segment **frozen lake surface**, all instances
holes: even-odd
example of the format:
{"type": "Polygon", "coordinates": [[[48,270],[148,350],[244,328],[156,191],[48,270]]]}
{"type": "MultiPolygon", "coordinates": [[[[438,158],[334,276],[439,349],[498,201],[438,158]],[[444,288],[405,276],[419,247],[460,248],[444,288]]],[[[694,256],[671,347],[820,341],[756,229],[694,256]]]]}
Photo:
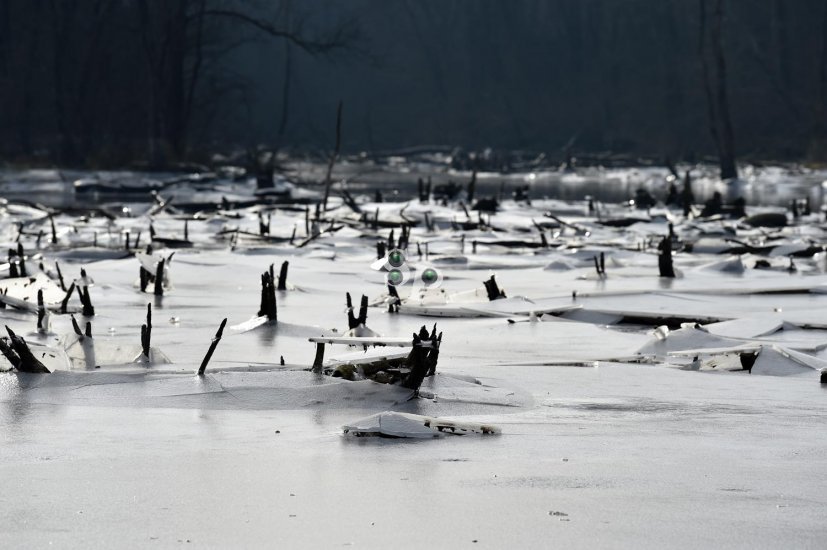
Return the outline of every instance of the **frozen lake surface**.
{"type": "MultiPolygon", "coordinates": [[[[193,188],[188,206],[204,198],[202,213],[141,202],[100,204],[102,210],[54,210],[21,202],[10,192],[0,208],[0,239],[7,249],[22,244],[26,275],[21,278],[18,253],[0,268],[1,322],[23,338],[52,373],[21,373],[0,357],[1,547],[15,548],[275,547],[450,548],[644,547],[821,548],[827,534],[827,387],[819,381],[827,362],[827,265],[822,213],[787,214],[782,228],[719,217],[685,219],[680,209],[638,209],[602,203],[599,218],[582,202],[533,197],[530,205],[503,199],[496,213],[465,213],[458,203],[408,201],[373,203],[357,195],[361,217],[334,195],[334,208],[320,214],[315,237],[313,208],[283,204],[209,207],[214,196],[193,188]],[[425,378],[417,397],[399,385],[335,378],[311,371],[317,348],[308,338],[340,338],[348,332],[345,292],[370,301],[365,329],[389,339],[409,338],[424,324],[443,333],[435,376],[425,378]],[[386,410],[495,425],[502,434],[420,439],[359,438],[342,434],[342,426],[386,410]],[[411,279],[432,267],[440,278],[431,290],[400,285],[398,305],[388,294],[385,271],[376,271],[377,242],[400,237],[401,224],[411,224],[407,256],[411,279]],[[261,305],[261,273],[288,260],[287,290],[277,292],[278,322],[255,319],[261,305]],[[92,339],[75,336],[70,315],[59,312],[63,296],[55,261],[67,287],[72,281],[89,290],[96,315],[83,316],[77,293],[66,303],[82,330],[91,321],[92,339]],[[163,297],[139,289],[139,266],[155,268],[162,257],[167,269],[163,297]],[[659,277],[658,244],[668,233],[672,222],[675,278],[659,277]],[[148,303],[152,304],[152,361],[141,360],[141,333],[148,303]],[[222,318],[228,324],[203,377],[195,375],[222,318]],[[37,330],[37,289],[42,289],[50,326],[37,330]],[[493,275],[506,297],[489,301],[484,283],[493,275]],[[150,223],[155,234],[153,255],[140,256],[149,241],[150,223]]],[[[327,346],[325,367],[353,363],[360,369],[378,357],[404,357],[410,348],[352,348],[327,346]]],[[[218,182],[210,192],[255,200],[252,182],[218,182]]],[[[748,208],[747,215],[784,213],[783,207],[748,208]]],[[[3,185],[23,188],[23,183],[6,174],[3,185]]]]}

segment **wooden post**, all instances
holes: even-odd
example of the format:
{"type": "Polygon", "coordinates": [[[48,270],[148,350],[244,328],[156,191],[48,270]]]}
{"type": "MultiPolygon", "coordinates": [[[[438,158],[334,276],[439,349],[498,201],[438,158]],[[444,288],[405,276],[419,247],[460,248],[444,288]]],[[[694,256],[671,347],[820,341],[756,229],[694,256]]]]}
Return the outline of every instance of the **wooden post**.
{"type": "Polygon", "coordinates": [[[413,337],[413,346],[406,362],[410,370],[409,374],[404,378],[401,384],[404,387],[413,390],[417,396],[420,387],[428,371],[428,366],[426,360],[426,351],[422,345],[422,338],[414,332],[413,337]]]}
{"type": "Polygon", "coordinates": [[[154,295],[159,296],[163,296],[164,291],[163,288],[164,271],[165,265],[165,259],[161,259],[158,264],[156,270],[154,285],[154,295]]]}
{"type": "MultiPolygon", "coordinates": [[[[431,337],[432,347],[427,356],[428,371],[426,376],[435,376],[439,353],[439,346],[440,348],[443,333],[441,331],[437,336],[435,335],[431,337]]],[[[436,330],[434,326],[434,335],[436,330]]]]}
{"type": "Polygon", "coordinates": [[[145,357],[148,359],[150,358],[151,339],[151,332],[152,328],[151,319],[151,303],[147,303],[147,308],[146,323],[142,325],[141,334],[141,339],[142,351],[145,357]]]}
{"type": "Polygon", "coordinates": [[[366,320],[368,308],[368,298],[366,295],[362,295],[361,299],[359,315],[357,319],[358,325],[366,325],[366,320]]]}
{"type": "Polygon", "coordinates": [[[324,358],[324,354],[325,344],[321,342],[316,342],[316,352],[313,364],[313,372],[321,373],[324,358]]]}
{"type": "Polygon", "coordinates": [[[492,275],[488,280],[484,281],[484,286],[485,286],[488,298],[491,301],[506,297],[505,292],[499,288],[494,275],[492,275]]]}
{"type": "Polygon", "coordinates": [[[289,261],[284,261],[281,266],[278,278],[278,290],[283,291],[287,291],[286,283],[289,264],[289,261]]]}
{"type": "Polygon", "coordinates": [[[19,272],[19,277],[27,277],[28,275],[26,268],[25,261],[25,256],[24,249],[22,243],[18,242],[17,251],[19,266],[18,264],[19,272]]]}
{"type": "Polygon", "coordinates": [[[397,290],[395,286],[388,283],[387,287],[388,289],[389,299],[388,301],[389,305],[388,309],[388,313],[398,313],[399,305],[401,301],[397,290]]]}
{"type": "Polygon", "coordinates": [[[208,364],[215,350],[223,335],[223,331],[227,322],[227,317],[221,323],[217,331],[215,336],[212,340],[209,348],[200,366],[197,375],[202,376],[204,374],[208,364]]]}
{"type": "Polygon", "coordinates": [[[266,316],[269,321],[277,321],[277,306],[275,290],[275,285],[271,271],[266,271],[261,276],[261,286],[262,284],[260,307],[258,314],[260,316],[266,316]]]}
{"type": "Polygon", "coordinates": [[[145,292],[149,283],[150,277],[151,274],[142,266],[139,266],[139,273],[140,291],[145,292]]]}
{"type": "Polygon", "coordinates": [[[664,237],[658,245],[659,255],[658,259],[659,273],[661,277],[674,278],[675,276],[672,253],[671,239],[668,237],[664,237]]]}
{"type": "Polygon", "coordinates": [[[353,312],[354,308],[353,307],[351,295],[347,291],[346,296],[346,303],[348,319],[348,325],[349,329],[357,328],[359,324],[357,319],[353,312]]]}
{"type": "Polygon", "coordinates": [[[267,274],[263,273],[260,277],[261,282],[260,299],[260,307],[258,312],[258,316],[266,315],[267,311],[267,287],[266,280],[267,274]]]}

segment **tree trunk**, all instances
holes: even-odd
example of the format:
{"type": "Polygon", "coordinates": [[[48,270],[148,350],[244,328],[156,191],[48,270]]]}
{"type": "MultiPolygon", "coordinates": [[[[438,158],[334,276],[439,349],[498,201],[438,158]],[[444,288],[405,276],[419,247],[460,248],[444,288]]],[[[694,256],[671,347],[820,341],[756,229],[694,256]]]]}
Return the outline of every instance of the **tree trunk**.
{"type": "Polygon", "coordinates": [[[289,41],[284,41],[285,50],[284,69],[282,87],[282,96],[280,120],[277,133],[276,150],[280,149],[282,145],[287,126],[289,113],[289,96],[291,81],[292,64],[291,45],[289,41]]]}
{"type": "Polygon", "coordinates": [[[165,30],[165,37],[169,44],[167,53],[168,65],[164,68],[166,73],[164,127],[166,144],[175,159],[180,159],[184,157],[186,150],[186,76],[185,72],[187,51],[187,0],[177,0],[165,30]]]}
{"type": "Polygon", "coordinates": [[[194,58],[189,82],[187,86],[187,92],[184,102],[184,109],[182,125],[182,153],[185,152],[188,135],[191,121],[196,90],[203,65],[204,57],[203,46],[204,48],[204,12],[206,8],[206,0],[200,0],[195,33],[194,58]]]}
{"type": "Polygon", "coordinates": [[[702,64],[704,86],[707,99],[710,130],[718,152],[721,179],[732,179],[738,177],[735,148],[735,142],[729,108],[727,85],[727,73],[722,34],[724,11],[724,0],[715,0],[715,7],[712,15],[711,28],[707,31],[707,0],[700,0],[700,42],[699,46],[702,64]],[[709,57],[707,53],[707,42],[709,42],[710,53],[714,64],[714,84],[712,80],[709,57]]]}
{"type": "Polygon", "coordinates": [[[822,14],[820,54],[818,58],[818,76],[817,95],[814,108],[814,118],[808,156],[813,160],[822,161],[827,160],[827,1],[825,1],[822,14]]]}
{"type": "Polygon", "coordinates": [[[70,87],[67,76],[66,71],[71,64],[67,58],[67,54],[69,46],[67,29],[73,27],[76,4],[72,2],[61,3],[58,8],[58,0],[52,0],[51,5],[53,64],[54,92],[54,104],[57,133],[58,154],[60,162],[64,164],[75,164],[79,160],[68,118],[69,95],[70,87]]]}
{"type": "Polygon", "coordinates": [[[140,35],[146,64],[146,68],[149,84],[149,92],[147,100],[147,134],[148,142],[147,146],[150,165],[154,167],[160,166],[163,162],[163,152],[161,146],[161,109],[160,102],[161,90],[158,54],[155,48],[160,40],[153,34],[152,19],[149,5],[147,0],[139,0],[138,5],[140,35]]]}
{"type": "Polygon", "coordinates": [[[341,143],[341,126],[342,110],[343,104],[341,100],[340,100],[337,107],[336,126],[336,131],[335,148],[329,160],[325,183],[325,189],[322,203],[322,207],[326,210],[332,183],[332,172],[337,156],[339,155],[341,143]]]}
{"type": "Polygon", "coordinates": [[[790,0],[774,0],[773,6],[772,23],[772,35],[776,55],[775,59],[776,71],[783,86],[791,86],[793,76],[790,71],[789,38],[788,29],[787,2],[790,0]]]}

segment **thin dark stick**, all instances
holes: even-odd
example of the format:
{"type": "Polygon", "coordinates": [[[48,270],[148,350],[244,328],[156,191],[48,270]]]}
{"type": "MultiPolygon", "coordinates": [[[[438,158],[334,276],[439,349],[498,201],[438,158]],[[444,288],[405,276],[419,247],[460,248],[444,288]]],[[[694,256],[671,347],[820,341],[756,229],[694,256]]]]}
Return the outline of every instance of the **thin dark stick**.
{"type": "Polygon", "coordinates": [[[199,368],[198,373],[199,377],[203,375],[212,356],[215,350],[223,335],[223,331],[227,322],[227,317],[221,323],[215,336],[212,340],[209,348],[199,368]]]}
{"type": "Polygon", "coordinates": [[[151,320],[151,303],[147,303],[147,307],[146,324],[142,325],[141,337],[142,351],[145,357],[148,359],[150,358],[151,336],[152,325],[151,320]]]}
{"type": "Polygon", "coordinates": [[[341,100],[340,100],[337,107],[336,124],[336,135],[334,152],[332,154],[329,160],[325,183],[325,190],[322,204],[325,210],[326,210],[332,182],[332,170],[340,151],[341,141],[341,130],[342,110],[343,104],[341,100]]]}
{"type": "Polygon", "coordinates": [[[163,296],[164,291],[163,288],[164,271],[165,265],[165,260],[161,259],[158,264],[156,270],[154,285],[154,295],[159,296],[163,296]]]}

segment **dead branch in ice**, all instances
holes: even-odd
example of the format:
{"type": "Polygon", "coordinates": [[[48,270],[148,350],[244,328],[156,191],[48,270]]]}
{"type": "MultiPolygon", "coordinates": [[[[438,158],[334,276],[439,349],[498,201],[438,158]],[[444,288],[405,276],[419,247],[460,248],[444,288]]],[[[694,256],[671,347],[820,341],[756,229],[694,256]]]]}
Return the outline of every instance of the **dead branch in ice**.
{"type": "Polygon", "coordinates": [[[32,353],[24,339],[18,336],[6,325],[6,330],[9,336],[10,344],[6,343],[4,339],[0,339],[0,351],[18,371],[30,373],[43,373],[48,374],[50,372],[32,353]]]}
{"type": "Polygon", "coordinates": [[[215,350],[223,335],[223,331],[227,322],[227,317],[221,323],[217,331],[215,336],[212,340],[209,348],[199,368],[197,373],[199,376],[203,376],[206,370],[208,364],[215,350]]]}

